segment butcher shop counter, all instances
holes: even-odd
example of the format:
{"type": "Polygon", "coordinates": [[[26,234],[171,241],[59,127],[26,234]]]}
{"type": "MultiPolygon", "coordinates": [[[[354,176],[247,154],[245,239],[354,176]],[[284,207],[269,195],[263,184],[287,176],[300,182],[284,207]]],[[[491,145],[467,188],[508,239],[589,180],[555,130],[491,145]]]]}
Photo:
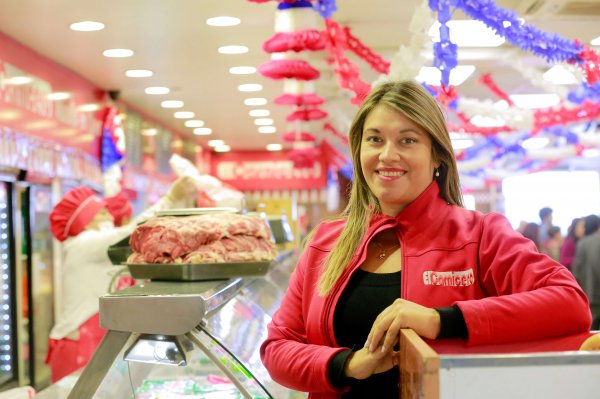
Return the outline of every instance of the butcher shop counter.
{"type": "Polygon", "coordinates": [[[207,281],[172,282],[160,281],[145,281],[135,286],[100,297],[100,325],[108,331],[88,365],[81,371],[65,378],[36,395],[39,399],[86,398],[129,398],[146,399],[164,397],[221,398],[266,398],[287,399],[306,398],[306,394],[287,389],[271,380],[260,359],[259,348],[267,333],[266,328],[274,311],[278,308],[296,261],[295,253],[289,251],[279,255],[263,277],[207,281]]]}

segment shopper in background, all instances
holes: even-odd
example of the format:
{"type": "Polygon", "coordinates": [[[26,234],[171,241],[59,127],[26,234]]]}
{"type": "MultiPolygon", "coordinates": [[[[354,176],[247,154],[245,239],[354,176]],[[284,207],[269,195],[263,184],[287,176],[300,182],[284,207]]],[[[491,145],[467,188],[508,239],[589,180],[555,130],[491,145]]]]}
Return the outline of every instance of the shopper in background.
{"type": "Polygon", "coordinates": [[[564,239],[561,232],[560,227],[556,226],[551,226],[548,230],[548,237],[541,245],[541,252],[546,254],[556,261],[558,262],[560,259],[560,249],[562,245],[564,239]]]}
{"type": "Polygon", "coordinates": [[[591,215],[586,218],[586,225],[588,234],[579,240],[577,244],[572,267],[572,272],[588,297],[593,318],[592,329],[596,330],[600,329],[600,232],[598,224],[598,219],[595,215],[591,215]],[[595,231],[591,229],[595,226],[595,231]]]}
{"type": "Polygon", "coordinates": [[[124,191],[120,191],[119,193],[111,197],[105,198],[107,208],[110,213],[113,217],[114,221],[114,225],[118,227],[129,223],[132,217],[133,213],[133,209],[132,205],[124,191]]]}
{"type": "Polygon", "coordinates": [[[585,232],[584,227],[584,218],[574,218],[570,226],[569,226],[567,235],[564,240],[560,250],[560,263],[562,264],[570,270],[571,270],[576,248],[576,245],[579,239],[583,237],[585,232]]]}
{"type": "Polygon", "coordinates": [[[541,222],[539,229],[539,236],[538,241],[540,244],[545,242],[549,236],[549,230],[552,226],[553,216],[553,210],[548,207],[544,207],[539,210],[539,215],[541,222]]]}
{"type": "Polygon", "coordinates": [[[412,80],[385,84],[374,89],[363,103],[352,123],[349,135],[354,177],[348,206],[338,219],[320,223],[308,238],[279,309],[268,326],[268,336],[261,346],[261,358],[274,380],[292,389],[310,392],[309,398],[360,398],[373,397],[398,399],[398,340],[400,328],[410,328],[427,339],[461,337],[473,345],[532,340],[581,332],[589,330],[590,316],[587,298],[569,271],[536,249],[532,242],[514,230],[504,215],[484,214],[463,208],[456,161],[442,111],[426,89],[412,80]]]}
{"type": "Polygon", "coordinates": [[[539,252],[541,250],[541,246],[539,240],[539,235],[540,227],[537,223],[529,222],[525,227],[522,233],[523,236],[531,240],[535,245],[539,252]]]}
{"type": "Polygon", "coordinates": [[[50,366],[52,383],[84,366],[89,360],[106,331],[99,328],[98,305],[99,297],[107,293],[111,280],[117,269],[109,260],[107,250],[110,245],[128,237],[139,222],[153,215],[154,210],[178,207],[189,197],[195,198],[196,192],[195,186],[190,178],[179,178],[170,188],[167,193],[152,207],[136,218],[129,224],[119,227],[115,227],[113,218],[107,209],[105,201],[97,196],[94,191],[87,187],[79,187],[70,191],[58,202],[49,215],[51,232],[55,238],[63,243],[63,250],[61,298],[61,309],[56,319],[56,323],[50,332],[49,351],[46,361],[50,366]]]}

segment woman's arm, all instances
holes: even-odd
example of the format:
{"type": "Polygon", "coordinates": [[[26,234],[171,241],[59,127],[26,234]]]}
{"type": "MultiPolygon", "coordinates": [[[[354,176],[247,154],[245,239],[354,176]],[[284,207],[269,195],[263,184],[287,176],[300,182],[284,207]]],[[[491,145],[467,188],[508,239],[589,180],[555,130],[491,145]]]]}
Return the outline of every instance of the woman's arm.
{"type": "Polygon", "coordinates": [[[461,301],[457,303],[463,314],[467,325],[470,344],[484,344],[532,340],[576,333],[589,330],[591,319],[587,298],[569,271],[564,267],[547,256],[539,253],[531,242],[513,230],[506,218],[497,214],[485,215],[479,252],[479,278],[484,290],[490,296],[477,300],[461,301]]]}

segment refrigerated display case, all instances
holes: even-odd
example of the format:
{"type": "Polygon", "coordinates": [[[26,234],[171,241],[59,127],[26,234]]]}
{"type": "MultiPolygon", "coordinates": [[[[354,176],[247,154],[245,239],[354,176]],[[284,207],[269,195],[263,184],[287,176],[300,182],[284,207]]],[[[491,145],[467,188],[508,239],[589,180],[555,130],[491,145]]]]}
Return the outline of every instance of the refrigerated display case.
{"type": "Polygon", "coordinates": [[[14,274],[15,267],[14,244],[14,231],[12,214],[13,212],[12,183],[0,181],[0,300],[0,389],[16,384],[18,379],[17,366],[16,319],[15,285],[16,281],[14,274]]]}
{"type": "Polygon", "coordinates": [[[122,398],[131,397],[147,399],[163,397],[176,398],[263,398],[292,399],[307,398],[305,393],[290,390],[272,381],[260,360],[259,348],[267,333],[266,328],[274,308],[283,295],[285,275],[291,273],[294,255],[285,254],[278,257],[264,277],[203,281],[144,281],[133,287],[103,296],[100,300],[100,323],[108,332],[90,362],[77,378],[73,387],[68,384],[76,378],[72,376],[40,392],[36,397],[40,399],[83,398],[122,398]],[[266,285],[272,287],[267,300],[261,291],[266,285]]]}

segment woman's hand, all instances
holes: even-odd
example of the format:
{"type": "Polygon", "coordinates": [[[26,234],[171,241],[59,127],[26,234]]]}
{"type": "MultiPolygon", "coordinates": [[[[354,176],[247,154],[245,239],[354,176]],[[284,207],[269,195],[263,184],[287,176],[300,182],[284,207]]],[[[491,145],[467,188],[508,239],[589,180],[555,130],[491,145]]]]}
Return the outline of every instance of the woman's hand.
{"type": "Polygon", "coordinates": [[[361,349],[351,354],[348,359],[344,368],[345,376],[360,379],[364,379],[369,377],[374,374],[381,373],[389,370],[394,366],[398,364],[398,360],[399,352],[390,351],[388,352],[377,351],[371,352],[366,348],[361,348],[361,349]]]}
{"type": "Polygon", "coordinates": [[[371,352],[380,351],[386,353],[390,351],[398,342],[400,329],[405,328],[412,328],[417,334],[426,338],[434,339],[439,335],[441,323],[439,313],[434,309],[425,307],[409,301],[401,299],[398,299],[379,314],[374,323],[368,336],[365,346],[371,352]]]}

